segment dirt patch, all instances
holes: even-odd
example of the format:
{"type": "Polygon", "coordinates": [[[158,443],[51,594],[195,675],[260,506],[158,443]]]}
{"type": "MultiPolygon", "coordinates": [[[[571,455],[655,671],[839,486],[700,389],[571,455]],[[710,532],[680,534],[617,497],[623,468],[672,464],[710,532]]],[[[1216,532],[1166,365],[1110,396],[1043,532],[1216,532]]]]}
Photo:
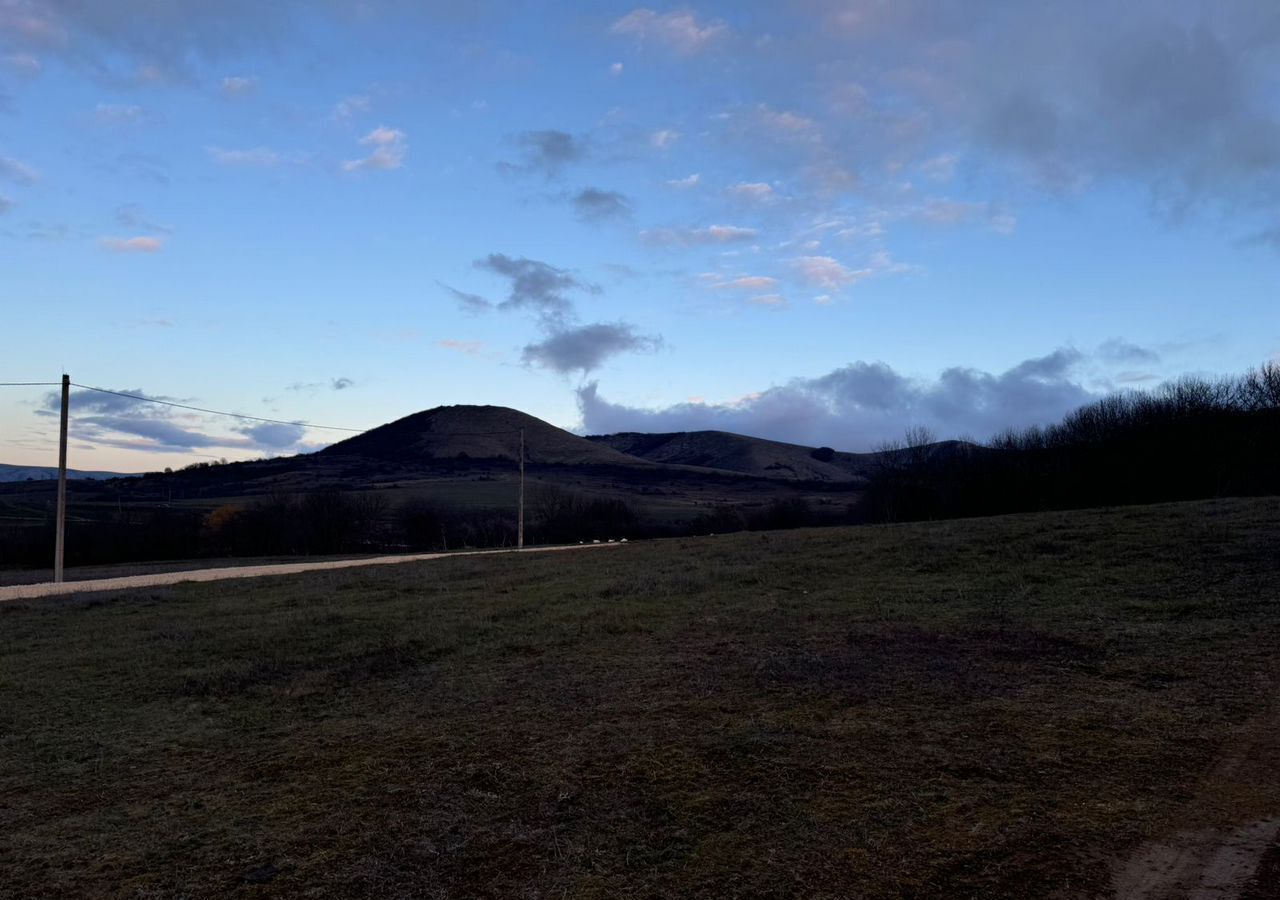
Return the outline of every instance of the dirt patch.
{"type": "MultiPolygon", "coordinates": [[[[1167,842],[1145,844],[1117,873],[1115,884],[1118,900],[1242,900],[1245,890],[1258,883],[1257,877],[1264,855],[1280,833],[1280,818],[1249,823],[1226,833],[1216,829],[1181,834],[1167,842]]],[[[1252,894],[1258,897],[1280,897],[1280,885],[1272,884],[1272,893],[1252,894]]]]}
{"type": "Polygon", "coordinates": [[[1280,900],[1280,780],[1280,710],[1274,710],[1252,720],[1223,744],[1226,750],[1219,763],[1208,772],[1183,811],[1183,827],[1170,837],[1146,842],[1114,869],[1114,884],[1117,900],[1280,900]]]}

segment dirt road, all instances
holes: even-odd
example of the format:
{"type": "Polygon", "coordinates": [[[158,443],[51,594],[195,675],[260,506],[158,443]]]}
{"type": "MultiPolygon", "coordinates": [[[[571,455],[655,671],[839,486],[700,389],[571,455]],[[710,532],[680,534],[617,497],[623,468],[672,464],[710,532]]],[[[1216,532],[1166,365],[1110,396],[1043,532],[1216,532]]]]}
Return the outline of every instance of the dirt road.
{"type": "Polygon", "coordinates": [[[473,555],[494,555],[508,553],[538,553],[623,547],[618,543],[591,544],[504,550],[464,551],[457,552],[412,554],[343,560],[202,569],[184,571],[59,583],[41,583],[0,587],[0,602],[31,599],[75,593],[170,585],[186,582],[199,582],[294,574],[313,571],[396,564],[473,555]]]}

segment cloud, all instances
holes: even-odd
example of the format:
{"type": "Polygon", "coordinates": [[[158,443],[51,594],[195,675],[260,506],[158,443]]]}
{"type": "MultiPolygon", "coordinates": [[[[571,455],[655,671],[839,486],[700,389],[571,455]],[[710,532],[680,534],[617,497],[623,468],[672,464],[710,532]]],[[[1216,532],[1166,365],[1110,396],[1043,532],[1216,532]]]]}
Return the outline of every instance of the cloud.
{"type": "Polygon", "coordinates": [[[485,298],[473,293],[463,292],[440,282],[436,283],[450,293],[457,302],[462,310],[472,314],[476,314],[489,311],[494,307],[493,303],[485,298]]]}
{"type": "Polygon", "coordinates": [[[1017,220],[1013,214],[991,203],[968,201],[959,201],[935,198],[927,201],[920,211],[920,218],[933,224],[953,226],[978,221],[985,222],[991,229],[1003,234],[1010,234],[1016,230],[1017,220]]]}
{"type": "Polygon", "coordinates": [[[999,374],[954,366],[929,379],[907,377],[882,362],[855,362],[814,378],[798,378],[725,403],[683,403],[656,409],[644,409],[607,402],[594,382],[579,389],[578,400],[585,432],[592,433],[722,430],[813,446],[831,446],[850,451],[867,451],[884,441],[900,438],[908,426],[925,425],[944,437],[971,435],[982,440],[1006,428],[1049,423],[1098,396],[1080,384],[1081,353],[1064,348],[1042,357],[1029,359],[999,374]]]}
{"type": "Polygon", "coordinates": [[[369,132],[359,143],[373,148],[369,155],[359,159],[346,161],[342,165],[343,171],[352,172],[375,170],[393,170],[401,167],[407,152],[407,141],[405,133],[398,129],[381,126],[369,132]]]}
{"type": "Polygon", "coordinates": [[[867,265],[858,269],[851,269],[830,256],[801,256],[791,260],[791,265],[797,276],[808,285],[827,291],[837,291],[877,275],[897,273],[910,271],[912,267],[894,261],[886,251],[878,251],[873,253],[867,265]]]}
{"type": "Polygon", "coordinates": [[[94,112],[94,120],[97,124],[107,126],[118,126],[139,124],[147,120],[147,115],[143,108],[137,105],[129,105],[98,103],[94,112]]]}
{"type": "Polygon", "coordinates": [[[514,142],[521,151],[520,161],[498,163],[501,172],[522,174],[540,173],[549,179],[559,176],[566,165],[583,160],[588,156],[589,148],[587,140],[559,130],[524,131],[514,137],[514,142]]]}
{"type": "Polygon", "coordinates": [[[341,391],[354,387],[355,383],[352,379],[345,377],[332,378],[327,382],[296,382],[287,386],[285,390],[296,392],[315,393],[323,388],[335,391],[341,391]]]}
{"type": "Polygon", "coordinates": [[[712,288],[717,290],[730,289],[753,291],[765,290],[775,287],[778,283],[778,279],[770,276],[740,276],[729,280],[713,284],[712,288]]]}
{"type": "MultiPolygon", "coordinates": [[[[150,452],[178,452],[214,448],[253,450],[275,453],[311,449],[302,443],[306,427],[304,423],[238,423],[231,426],[231,433],[218,433],[217,426],[226,420],[168,406],[162,403],[193,402],[188,398],[182,399],[149,393],[139,388],[110,393],[78,389],[70,393],[71,431],[75,438],[97,446],[111,446],[150,452]]],[[[60,395],[50,390],[36,414],[47,416],[56,415],[60,408],[60,395]]]]}
{"type": "Polygon", "coordinates": [[[255,92],[259,79],[255,76],[229,76],[223,78],[221,82],[221,91],[228,96],[240,96],[255,92]]]}
{"type": "Polygon", "coordinates": [[[14,207],[13,201],[2,195],[0,195],[0,215],[7,213],[14,207]]]}
{"type": "Polygon", "coordinates": [[[1155,351],[1118,338],[1114,338],[1105,342],[1098,348],[1097,355],[1102,359],[1109,362],[1126,363],[1158,363],[1162,357],[1155,351]]]}
{"type": "Polygon", "coordinates": [[[98,243],[103,249],[117,253],[157,253],[163,249],[164,243],[163,238],[152,236],[137,236],[129,238],[109,237],[101,237],[98,243]]]}
{"type": "Polygon", "coordinates": [[[771,200],[775,195],[775,191],[771,185],[761,182],[745,182],[734,185],[728,189],[731,194],[739,198],[757,202],[771,200]]]}
{"type": "Polygon", "coordinates": [[[720,21],[700,22],[694,12],[686,10],[659,13],[647,8],[638,8],[612,23],[610,30],[615,35],[631,36],[642,42],[653,41],[682,54],[695,54],[707,48],[729,33],[728,25],[720,21]]]}
{"type": "Polygon", "coordinates": [[[471,356],[478,356],[484,351],[485,347],[484,342],[478,341],[465,341],[449,339],[445,339],[436,342],[440,347],[471,356]]]}
{"type": "Polygon", "coordinates": [[[0,177],[15,183],[25,185],[31,184],[39,179],[39,171],[11,157],[0,156],[0,177]]]}
{"type": "Polygon", "coordinates": [[[637,333],[632,325],[620,323],[598,323],[558,330],[542,341],[526,345],[521,356],[526,365],[544,367],[564,375],[578,371],[585,373],[597,369],[610,357],[629,352],[654,352],[662,346],[661,338],[637,333]]]}
{"type": "Polygon", "coordinates": [[[664,129],[653,132],[649,137],[649,141],[652,146],[658,149],[666,149],[676,142],[681,137],[680,132],[670,129],[664,129]]]}
{"type": "Polygon", "coordinates": [[[351,378],[345,377],[338,377],[330,380],[330,386],[332,390],[339,391],[348,389],[354,386],[355,382],[351,378]]]}
{"type": "Polygon", "coordinates": [[[786,305],[786,300],[785,296],[775,293],[753,296],[750,301],[753,305],[776,308],[786,305]]]}
{"type": "Polygon", "coordinates": [[[341,122],[346,122],[355,116],[367,113],[371,108],[371,98],[366,95],[352,95],[340,99],[335,105],[331,113],[332,118],[341,122]]]}
{"type": "Polygon", "coordinates": [[[225,149],[211,146],[205,149],[214,162],[220,165],[231,166],[264,167],[274,167],[283,161],[280,153],[265,147],[261,147],[246,149],[225,149]]]}
{"type": "Polygon", "coordinates": [[[497,305],[502,310],[527,309],[535,312],[544,323],[550,326],[564,323],[575,314],[573,303],[566,295],[570,290],[594,294],[600,293],[600,287],[582,280],[567,270],[558,268],[537,260],[510,257],[500,253],[495,253],[474,262],[475,268],[496,274],[510,281],[508,297],[497,305]]]}
{"type": "Polygon", "coordinates": [[[220,0],[215,4],[196,0],[172,0],[158,4],[150,0],[115,0],[111,4],[75,2],[71,0],[3,0],[0,4],[0,44],[8,44],[15,52],[58,56],[68,64],[86,70],[103,81],[121,84],[193,80],[202,63],[243,53],[248,50],[276,45],[291,28],[304,5],[291,3],[262,3],[257,0],[220,0]]]}
{"type": "Polygon", "coordinates": [[[20,74],[28,76],[38,75],[42,70],[43,66],[39,58],[29,53],[10,53],[3,57],[5,63],[20,74]]]}
{"type": "Polygon", "coordinates": [[[162,234],[168,234],[174,231],[172,226],[155,223],[148,218],[140,205],[135,203],[127,203],[116,208],[115,215],[116,221],[125,228],[142,230],[162,234]]]}
{"type": "Polygon", "coordinates": [[[578,217],[585,222],[597,223],[612,219],[625,219],[630,217],[632,209],[629,199],[621,193],[588,187],[573,196],[572,201],[578,217]]]}
{"type": "Polygon", "coordinates": [[[677,229],[665,228],[642,231],[640,237],[646,242],[660,246],[702,246],[743,242],[753,240],[759,234],[756,229],[731,225],[717,224],[697,229],[677,229]]]}
{"type": "Polygon", "coordinates": [[[294,448],[301,443],[305,435],[305,426],[301,424],[260,423],[236,427],[236,431],[248,438],[256,448],[266,451],[281,451],[294,448]]]}
{"type": "Polygon", "coordinates": [[[671,187],[679,189],[690,189],[700,184],[700,173],[694,173],[683,178],[666,180],[666,184],[671,187]]]}
{"type": "Polygon", "coordinates": [[[620,62],[615,62],[610,65],[609,70],[610,74],[614,76],[618,76],[622,74],[624,70],[624,64],[620,62]]]}

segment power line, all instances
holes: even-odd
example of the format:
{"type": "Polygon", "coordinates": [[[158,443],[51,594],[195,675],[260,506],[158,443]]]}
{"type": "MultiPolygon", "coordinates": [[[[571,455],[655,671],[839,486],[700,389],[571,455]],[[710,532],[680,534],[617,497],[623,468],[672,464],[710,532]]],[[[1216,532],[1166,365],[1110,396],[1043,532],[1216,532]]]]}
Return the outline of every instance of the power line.
{"type": "Polygon", "coordinates": [[[274,419],[192,406],[169,401],[85,385],[72,382],[73,386],[86,390],[117,396],[144,402],[148,402],[191,411],[274,424],[302,426],[310,428],[360,433],[368,430],[337,426],[311,424],[303,422],[274,419]]]}

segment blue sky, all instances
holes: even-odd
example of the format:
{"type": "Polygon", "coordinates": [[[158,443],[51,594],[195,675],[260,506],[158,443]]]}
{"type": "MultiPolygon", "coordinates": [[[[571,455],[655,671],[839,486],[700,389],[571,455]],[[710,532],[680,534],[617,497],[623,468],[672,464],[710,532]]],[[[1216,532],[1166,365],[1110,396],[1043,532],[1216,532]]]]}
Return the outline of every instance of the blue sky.
{"type": "MultiPolygon", "coordinates": [[[[980,439],[1005,426],[1048,421],[1095,395],[1183,375],[1235,373],[1279,355],[1280,13],[1272,2],[1083,4],[848,0],[655,6],[545,3],[259,2],[0,0],[0,381],[56,380],[65,369],[80,383],[291,421],[370,427],[437,404],[507,404],[581,432],[718,428],[863,451],[915,424],[980,439]]],[[[72,466],[137,471],[213,457],[249,458],[317,447],[335,435],[300,426],[271,429],[104,396],[76,395],[72,466]]],[[[43,390],[0,388],[0,462],[50,464],[57,424],[43,390]]]]}

